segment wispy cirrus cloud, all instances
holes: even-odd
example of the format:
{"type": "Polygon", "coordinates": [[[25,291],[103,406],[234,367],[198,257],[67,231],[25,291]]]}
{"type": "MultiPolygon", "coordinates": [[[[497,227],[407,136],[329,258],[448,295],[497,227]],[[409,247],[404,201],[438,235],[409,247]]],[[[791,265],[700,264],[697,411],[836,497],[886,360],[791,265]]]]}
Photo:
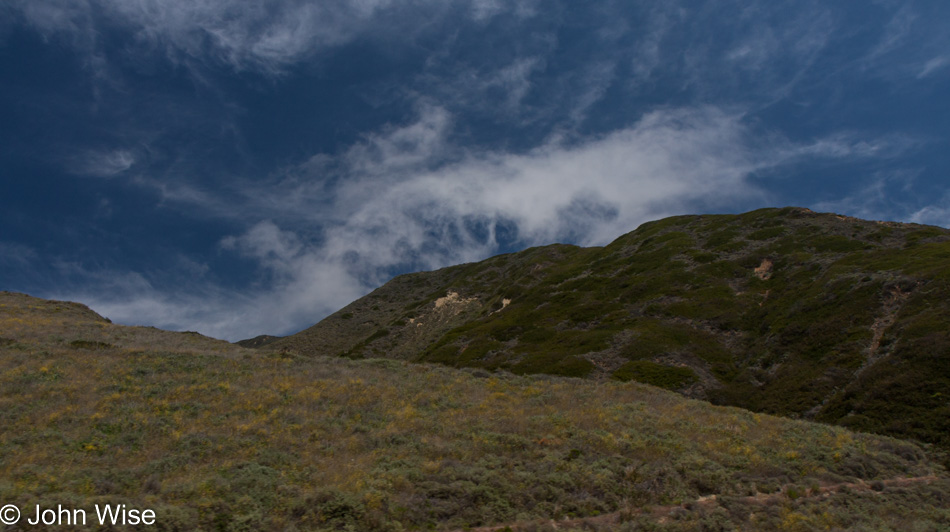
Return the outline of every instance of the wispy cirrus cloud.
{"type": "Polygon", "coordinates": [[[925,195],[916,192],[923,171],[920,167],[876,172],[863,181],[863,186],[832,200],[817,202],[812,207],[818,210],[844,213],[866,219],[897,221],[950,227],[950,191],[945,190],[934,195],[925,195]]]}
{"type": "MultiPolygon", "coordinates": [[[[148,96],[112,110],[120,127],[100,126],[115,135],[70,161],[72,174],[124,177],[107,183],[151,191],[159,210],[214,224],[210,260],[232,261],[254,272],[242,289],[226,288],[209,265],[183,259],[172,274],[73,265],[62,270],[65,277],[86,280],[51,296],[81,299],[115,320],[199,331],[230,339],[298,330],[382,283],[396,272],[440,267],[530,245],[560,241],[600,245],[648,220],[688,212],[733,211],[785,202],[767,179],[798,165],[827,161],[843,163],[894,161],[922,143],[913,132],[884,132],[861,121],[868,113],[859,104],[864,80],[932,84],[946,66],[946,48],[920,3],[880,4],[850,27],[847,8],[820,2],[603,2],[592,8],[502,0],[341,1],[87,0],[66,4],[50,0],[14,1],[5,6],[49,40],[63,36],[88,56],[92,71],[118,79],[113,96],[136,92],[121,84],[123,69],[142,68],[140,87],[151,87],[160,63],[185,73],[169,99],[148,96]],[[312,87],[290,92],[290,103],[255,114],[252,105],[282,100],[282,89],[352,43],[386,72],[380,80],[356,68],[333,71],[356,78],[352,91],[366,95],[365,116],[335,115],[329,120],[305,101],[331,84],[315,75],[312,87]],[[316,118],[287,128],[260,118],[273,111],[316,118]],[[314,140],[300,138],[317,126],[337,129],[314,140]],[[104,48],[102,34],[121,42],[121,52],[104,48]],[[827,109],[842,119],[825,122],[827,109]],[[252,135],[263,122],[268,135],[252,135]]],[[[946,211],[935,204],[896,201],[892,196],[900,169],[841,177],[841,186],[810,204],[869,217],[938,220],[946,211]]]]}
{"type": "MultiPolygon", "coordinates": [[[[232,217],[245,219],[246,229],[220,240],[221,253],[252,261],[259,270],[259,283],[238,295],[215,287],[208,279],[172,292],[136,280],[114,290],[72,295],[119,321],[148,318],[169,328],[198,327],[202,332],[230,339],[298,330],[378,286],[396,272],[432,268],[481,259],[505,249],[562,241],[599,246],[651,219],[690,212],[714,212],[774,202],[767,188],[749,176],[818,158],[840,160],[890,157],[894,152],[886,138],[874,142],[841,136],[803,144],[760,132],[739,112],[710,107],[669,109],[651,112],[630,126],[596,138],[570,141],[556,135],[527,152],[476,150],[452,145],[453,116],[437,106],[420,105],[415,121],[385,127],[337,153],[317,155],[263,184],[242,183],[241,201],[229,200],[232,217]]],[[[167,199],[203,210],[226,208],[210,197],[181,195],[167,199]]]]}
{"type": "Polygon", "coordinates": [[[855,63],[859,68],[877,77],[898,82],[905,82],[910,79],[922,79],[946,66],[947,49],[950,49],[950,35],[942,30],[945,14],[939,4],[923,2],[895,3],[897,8],[890,12],[888,20],[881,30],[876,43],[855,63]]]}
{"type": "Polygon", "coordinates": [[[68,158],[66,166],[68,170],[73,173],[98,177],[112,177],[122,173],[131,168],[136,163],[136,157],[132,150],[118,149],[109,151],[92,151],[76,156],[68,158]]]}
{"type": "Polygon", "coordinates": [[[390,0],[336,0],[321,2],[298,0],[269,1],[229,0],[86,0],[65,4],[51,0],[12,0],[8,7],[46,36],[63,35],[82,40],[84,47],[94,48],[98,33],[104,29],[115,29],[132,33],[139,53],[160,52],[176,63],[216,61],[240,71],[250,70],[270,75],[281,74],[291,65],[360,38],[385,38],[395,36],[403,40],[455,11],[456,6],[474,20],[485,20],[509,11],[524,18],[533,12],[529,4],[480,0],[444,2],[429,0],[407,3],[390,0]]]}
{"type": "Polygon", "coordinates": [[[937,203],[925,206],[911,213],[907,220],[911,222],[946,227],[950,227],[950,198],[950,194],[946,194],[937,203]]]}
{"type": "Polygon", "coordinates": [[[0,241],[0,266],[14,270],[24,270],[40,259],[37,252],[31,247],[16,243],[0,241]]]}
{"type": "Polygon", "coordinates": [[[926,61],[917,76],[918,79],[925,78],[947,67],[950,63],[950,54],[946,55],[940,55],[926,61]]]}

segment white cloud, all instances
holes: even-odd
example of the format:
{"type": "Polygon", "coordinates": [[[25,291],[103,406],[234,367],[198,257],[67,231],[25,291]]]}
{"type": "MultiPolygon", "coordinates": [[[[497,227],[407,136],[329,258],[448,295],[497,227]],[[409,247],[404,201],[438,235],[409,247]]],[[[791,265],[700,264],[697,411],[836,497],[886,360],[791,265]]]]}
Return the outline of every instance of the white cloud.
{"type": "Polygon", "coordinates": [[[503,9],[503,3],[499,0],[473,0],[471,7],[473,18],[477,21],[488,19],[500,13],[503,9]]]}
{"type": "Polygon", "coordinates": [[[921,224],[933,225],[937,225],[950,228],[950,208],[943,205],[929,205],[914,213],[909,217],[908,221],[921,224]]]}
{"type": "MultiPolygon", "coordinates": [[[[302,329],[386,281],[393,271],[428,269],[485,258],[499,251],[501,244],[519,247],[565,241],[586,245],[602,245],[646,221],[682,213],[729,211],[739,206],[769,204],[769,194],[748,177],[814,158],[847,160],[889,157],[913,141],[899,137],[870,140],[846,133],[801,144],[753,129],[740,112],[711,107],[653,110],[631,126],[597,137],[570,143],[557,135],[525,153],[464,148],[452,144],[453,117],[440,107],[421,103],[416,120],[402,125],[389,125],[336,154],[319,154],[261,184],[243,183],[242,200],[227,206],[218,198],[202,194],[168,194],[166,201],[189,205],[235,219],[247,219],[247,230],[222,239],[221,250],[257,262],[261,273],[259,283],[239,293],[219,287],[200,275],[176,290],[160,291],[142,276],[100,275],[96,291],[66,295],[82,301],[116,321],[192,329],[233,340],[265,333],[280,334],[302,329]]],[[[876,205],[884,193],[883,184],[848,206],[839,202],[834,210],[852,211],[861,201],[876,205]]],[[[919,212],[921,221],[943,215],[933,209],[919,212]]]]}
{"type": "Polygon", "coordinates": [[[819,157],[826,158],[889,158],[901,155],[927,141],[912,137],[902,134],[893,134],[870,138],[855,132],[840,132],[817,140],[809,145],[792,148],[798,157],[805,158],[819,157]]]}
{"type": "Polygon", "coordinates": [[[380,132],[367,135],[364,142],[356,144],[347,150],[342,160],[349,174],[384,178],[388,175],[408,169],[416,169],[437,159],[448,149],[445,138],[451,125],[451,117],[443,108],[423,103],[418,106],[419,120],[406,126],[385,126],[380,132]]]}
{"type": "MultiPolygon", "coordinates": [[[[83,302],[95,311],[117,323],[128,325],[149,325],[170,330],[196,330],[207,335],[234,341],[264,333],[290,333],[312,324],[316,316],[322,316],[334,311],[365,293],[365,287],[353,279],[343,263],[321,262],[312,255],[301,255],[295,261],[285,262],[271,260],[263,266],[280,271],[279,284],[263,289],[248,286],[246,290],[233,290],[218,286],[205,276],[208,269],[187,259],[180,261],[181,276],[175,290],[160,286],[143,273],[92,269],[76,263],[60,263],[56,266],[63,276],[79,280],[84,288],[42,293],[42,297],[83,302]]],[[[250,244],[249,252],[259,252],[251,235],[250,240],[241,238],[238,245],[250,244]]],[[[259,236],[259,228],[265,225],[253,229],[248,234],[259,236]]]]}
{"type": "Polygon", "coordinates": [[[855,63],[860,67],[885,80],[903,82],[909,78],[923,79],[942,69],[948,64],[947,51],[950,44],[950,38],[944,29],[946,14],[945,5],[935,4],[929,6],[924,3],[901,2],[887,7],[891,14],[889,21],[884,25],[880,39],[865,55],[855,63]]]}
{"type": "MultiPolygon", "coordinates": [[[[463,217],[478,216],[515,222],[522,238],[529,243],[549,242],[576,233],[560,219],[579,204],[603,206],[599,211],[614,213],[581,238],[581,243],[600,244],[652,216],[663,215],[695,201],[710,204],[745,192],[742,178],[757,165],[745,146],[744,132],[738,117],[712,109],[671,111],[650,113],[634,126],[600,138],[575,145],[565,145],[555,140],[524,154],[490,153],[478,154],[430,172],[415,173],[355,207],[357,216],[341,228],[341,232],[361,231],[360,225],[385,227],[390,239],[407,227],[444,223],[448,220],[457,224],[463,217]]],[[[343,188],[367,188],[362,181],[346,181],[343,188]]]]}
{"type": "MultiPolygon", "coordinates": [[[[433,54],[427,62],[426,70],[415,78],[409,98],[416,97],[420,92],[433,102],[456,111],[472,112],[502,122],[524,123],[526,117],[531,118],[539,112],[546,112],[550,109],[537,109],[524,103],[536,88],[536,78],[546,67],[545,57],[555,46],[554,37],[532,32],[530,51],[523,54],[512,54],[512,50],[505,50],[496,57],[492,56],[479,57],[478,64],[470,64],[450,55],[449,51],[433,54]]],[[[559,101],[551,101],[544,104],[559,105],[559,101]]],[[[551,87],[540,87],[541,92],[551,87]]]]}
{"type": "Polygon", "coordinates": [[[22,14],[38,31],[48,36],[57,32],[82,33],[90,23],[91,6],[89,1],[63,2],[22,0],[13,0],[6,7],[19,10],[22,14]]]}
{"type": "Polygon", "coordinates": [[[832,200],[823,201],[807,206],[819,212],[833,212],[865,219],[880,220],[895,220],[899,217],[891,210],[892,204],[888,201],[890,187],[896,176],[876,175],[867,180],[861,188],[846,195],[832,200]]]}
{"type": "Polygon", "coordinates": [[[581,123],[586,117],[591,107],[601,100],[616,78],[616,64],[608,61],[602,61],[592,64],[583,74],[583,83],[575,104],[569,114],[574,123],[581,123]]]}
{"type": "Polygon", "coordinates": [[[927,77],[949,65],[950,65],[950,56],[946,55],[942,55],[933,58],[927,61],[917,76],[918,80],[927,77]]]}
{"type": "Polygon", "coordinates": [[[907,221],[923,224],[934,225],[950,228],[950,195],[946,195],[940,203],[926,206],[912,213],[907,219],[907,221]]]}
{"type": "MultiPolygon", "coordinates": [[[[654,109],[626,127],[583,139],[557,129],[579,125],[624,72],[631,95],[649,90],[662,77],[673,77],[696,88],[696,101],[774,100],[788,94],[828,45],[838,28],[829,10],[801,9],[803,14],[783,25],[769,25],[788,7],[762,3],[714,25],[677,6],[651,12],[641,28],[632,16],[603,34],[619,47],[603,47],[550,79],[555,97],[534,105],[551,107],[533,110],[526,105],[555,52],[574,43],[557,41],[557,32],[544,25],[517,42],[525,48],[457,64],[458,56],[433,52],[413,83],[393,90],[418,97],[416,120],[382,127],[336,153],[320,153],[295,166],[274,172],[264,184],[232,179],[228,189],[177,178],[178,172],[149,175],[144,153],[123,150],[89,152],[73,161],[76,173],[101,176],[129,175],[130,182],[155,189],[166,204],[197,206],[208,216],[242,220],[246,229],[221,240],[221,250],[239,260],[255,260],[262,274],[259,283],[242,292],[223,289],[204,277],[208,266],[182,261],[183,285],[162,289],[144,275],[79,271],[97,290],[65,295],[85,302],[116,321],[194,330],[234,340],[262,333],[285,333],[300,329],[382,283],[394,270],[432,268],[484,258],[498,251],[502,242],[522,246],[564,241],[600,246],[645,221],[669,215],[734,209],[741,205],[769,203],[771,197],[748,177],[777,167],[817,159],[880,159],[903,153],[918,141],[896,135],[871,139],[857,132],[830,135],[799,144],[750,124],[741,110],[687,105],[654,109]],[[487,149],[455,144],[457,108],[489,118],[552,115],[549,137],[528,150],[487,149]],[[730,90],[740,85],[754,88],[733,99],[730,90]]],[[[294,64],[376,31],[415,31],[392,15],[403,9],[423,9],[427,23],[447,10],[436,0],[402,3],[390,0],[265,2],[210,0],[88,0],[67,5],[49,0],[15,3],[21,14],[46,36],[62,33],[94,40],[97,18],[134,34],[138,47],[128,53],[157,52],[179,62],[217,61],[236,69],[278,74],[294,64]]],[[[915,17],[896,18],[877,49],[864,62],[878,64],[906,46],[915,17]]],[[[468,13],[481,23],[512,10],[529,17],[537,11],[523,2],[471,0],[468,13]]],[[[838,201],[835,209],[875,217],[860,205],[885,205],[885,182],[850,202],[838,201]]],[[[918,75],[927,77],[947,64],[946,56],[929,54],[918,75]]],[[[910,211],[913,219],[938,220],[947,210],[932,206],[910,211]]]]}
{"type": "Polygon", "coordinates": [[[544,65],[539,57],[527,57],[518,59],[489,76],[482,83],[483,88],[499,87],[504,90],[507,95],[506,104],[508,111],[516,111],[524,98],[532,87],[530,79],[532,72],[544,65]]]}
{"type": "Polygon", "coordinates": [[[868,53],[866,60],[872,61],[891,53],[902,46],[913,33],[914,26],[918,23],[919,18],[913,7],[908,4],[900,6],[885,26],[883,34],[877,44],[868,53]]]}
{"type": "Polygon", "coordinates": [[[243,235],[226,237],[221,243],[223,248],[237,251],[246,256],[252,257],[274,268],[282,267],[297,257],[301,251],[301,244],[298,238],[294,234],[280,230],[272,221],[266,220],[255,225],[243,235]]]}
{"type": "Polygon", "coordinates": [[[132,151],[119,149],[110,151],[91,151],[77,157],[70,158],[67,162],[67,170],[76,174],[100,177],[113,177],[131,168],[136,163],[136,157],[132,151]]]}
{"type": "MultiPolygon", "coordinates": [[[[749,172],[774,162],[752,150],[755,141],[738,115],[712,108],[654,111],[629,128],[571,145],[557,137],[525,153],[463,150],[450,144],[452,117],[439,108],[421,104],[417,121],[401,126],[389,126],[336,155],[318,157],[287,173],[285,180],[245,190],[247,204],[231,206],[234,212],[264,216],[250,222],[245,232],[222,239],[222,249],[256,261],[261,267],[263,283],[240,294],[214,287],[208,279],[197,278],[176,290],[163,293],[141,275],[88,275],[93,292],[56,295],[81,300],[116,321],[192,329],[233,340],[262,333],[287,333],[304,327],[386,281],[393,269],[433,268],[484,258],[499,251],[499,227],[516,236],[518,246],[570,240],[585,244],[603,244],[647,220],[671,214],[712,209],[762,194],[745,181],[749,172]],[[327,184],[327,173],[341,178],[327,184]],[[315,226],[323,228],[317,236],[310,236],[315,226]]],[[[208,198],[200,195],[181,195],[169,200],[202,206],[208,198]]]]}
{"type": "MultiPolygon", "coordinates": [[[[380,37],[393,34],[404,40],[448,13],[452,2],[425,0],[408,3],[389,0],[332,0],[317,2],[302,0],[271,0],[262,2],[251,0],[85,0],[69,3],[52,0],[13,0],[8,7],[19,12],[24,19],[46,36],[65,34],[91,51],[99,33],[104,27],[121,27],[133,33],[141,51],[160,51],[176,62],[218,60],[238,70],[250,70],[278,75],[293,64],[361,37],[380,37]]],[[[459,0],[462,4],[470,6],[473,19],[486,19],[508,10],[525,17],[526,7],[517,2],[513,5],[489,0],[459,0]]]]}
{"type": "Polygon", "coordinates": [[[815,210],[840,213],[865,219],[895,221],[935,225],[950,228],[950,193],[944,192],[932,196],[913,197],[923,170],[905,170],[877,172],[869,176],[859,188],[845,193],[839,198],[808,205],[815,210]]]}
{"type": "Polygon", "coordinates": [[[537,0],[470,0],[468,3],[473,19],[477,21],[483,21],[507,12],[518,18],[528,18],[537,16],[540,2],[537,0]]]}
{"type": "MultiPolygon", "coordinates": [[[[13,271],[18,271],[26,270],[29,265],[38,259],[38,255],[33,248],[18,243],[10,242],[0,241],[0,265],[13,271]]],[[[0,287],[0,289],[9,289],[6,287],[0,287]]]]}
{"type": "MultiPolygon", "coordinates": [[[[558,220],[564,213],[577,211],[579,205],[604,207],[592,211],[614,213],[596,223],[601,229],[580,239],[586,243],[601,243],[651,217],[666,214],[695,202],[710,205],[750,192],[743,177],[759,167],[775,164],[769,157],[793,158],[808,147],[774,146],[766,157],[753,150],[756,140],[742,123],[742,115],[713,108],[667,110],[649,113],[633,126],[578,143],[569,143],[557,136],[528,152],[479,151],[452,146],[449,142],[452,120],[442,108],[422,107],[417,121],[402,127],[389,127],[334,157],[323,154],[288,172],[285,181],[260,187],[249,184],[244,196],[255,203],[250,212],[263,212],[288,224],[318,221],[329,224],[325,237],[328,243],[364,242],[367,234],[380,241],[402,241],[420,248],[422,236],[431,225],[448,224],[462,225],[467,218],[515,223],[524,242],[540,243],[578,233],[558,220]],[[313,204],[328,196],[333,200],[315,210],[313,204]],[[328,191],[327,176],[342,176],[328,191]]],[[[366,248],[387,248],[374,241],[366,248]]]]}
{"type": "Polygon", "coordinates": [[[253,2],[249,1],[101,0],[99,6],[123,24],[136,29],[139,40],[152,47],[164,47],[171,57],[181,54],[200,59],[210,53],[239,69],[251,69],[274,73],[312,53],[347,42],[360,32],[365,21],[390,4],[388,0],[351,2],[253,2]]]}

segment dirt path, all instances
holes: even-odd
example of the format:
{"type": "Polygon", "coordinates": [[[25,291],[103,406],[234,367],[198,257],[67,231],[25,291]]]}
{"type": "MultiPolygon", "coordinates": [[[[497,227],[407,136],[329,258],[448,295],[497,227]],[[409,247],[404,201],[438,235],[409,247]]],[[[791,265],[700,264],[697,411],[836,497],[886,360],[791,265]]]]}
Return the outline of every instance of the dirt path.
{"type": "MultiPolygon", "coordinates": [[[[589,517],[559,520],[539,520],[498,524],[489,526],[454,530],[450,532],[501,532],[507,530],[516,531],[528,528],[535,528],[539,525],[548,525],[555,529],[577,528],[586,525],[606,526],[619,524],[622,512],[628,517],[640,515],[651,515],[660,523],[670,518],[673,511],[686,507],[689,503],[665,506],[660,505],[644,507],[633,511],[627,510],[589,517]]],[[[795,500],[815,499],[827,497],[844,489],[860,491],[879,491],[885,487],[901,487],[932,482],[940,478],[936,476],[925,476],[869,481],[863,481],[822,486],[816,491],[809,491],[795,500]]],[[[773,504],[778,501],[790,499],[786,492],[789,486],[784,486],[781,491],[769,494],[759,493],[753,496],[739,497],[739,501],[748,504],[762,505],[773,504]]],[[[691,505],[710,508],[718,504],[716,494],[694,500],[691,505]]]]}

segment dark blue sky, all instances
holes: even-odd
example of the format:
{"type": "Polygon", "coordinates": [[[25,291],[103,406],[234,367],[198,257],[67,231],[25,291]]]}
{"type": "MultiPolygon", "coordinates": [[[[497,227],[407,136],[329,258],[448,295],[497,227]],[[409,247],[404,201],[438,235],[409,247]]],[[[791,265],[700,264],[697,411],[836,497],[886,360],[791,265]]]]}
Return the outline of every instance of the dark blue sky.
{"type": "Polygon", "coordinates": [[[0,8],[0,289],[81,301],[117,322],[193,330],[233,340],[264,333],[285,334],[304,328],[401,272],[430,269],[554,241],[599,246],[649,220],[674,214],[743,211],[761,207],[795,205],[862,217],[950,226],[950,4],[938,1],[817,2],[581,2],[480,0],[243,1],[207,0],[12,0],[0,8]]]}

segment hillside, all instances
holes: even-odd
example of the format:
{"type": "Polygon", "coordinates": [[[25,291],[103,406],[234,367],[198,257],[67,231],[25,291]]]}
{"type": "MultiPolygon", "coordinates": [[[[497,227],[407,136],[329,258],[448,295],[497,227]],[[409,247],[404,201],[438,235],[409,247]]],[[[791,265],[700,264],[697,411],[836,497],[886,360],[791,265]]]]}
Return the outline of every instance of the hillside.
{"type": "Polygon", "coordinates": [[[565,530],[863,529],[935,529],[950,526],[950,478],[928,450],[914,443],[708,404],[634,382],[597,382],[570,378],[500,374],[389,360],[352,360],[247,349],[197,335],[114,325],[79,304],[49,301],[3,291],[0,300],[0,502],[17,505],[27,517],[34,506],[91,509],[96,504],[122,504],[156,511],[154,530],[464,530],[473,529],[552,530],[552,518],[565,530]]]}
{"type": "Polygon", "coordinates": [[[238,346],[249,348],[260,348],[268,345],[280,339],[281,337],[266,335],[260,335],[253,338],[242,340],[235,342],[238,346]]]}
{"type": "Polygon", "coordinates": [[[552,245],[435,271],[400,276],[306,330],[270,345],[303,354],[389,358],[514,372],[521,375],[542,373],[605,380],[634,380],[664,387],[692,397],[763,412],[814,419],[862,430],[918,439],[950,448],[950,231],[937,227],[863,220],[797,208],[759,210],[739,215],[680,216],[649,223],[601,248],[552,245]]]}

